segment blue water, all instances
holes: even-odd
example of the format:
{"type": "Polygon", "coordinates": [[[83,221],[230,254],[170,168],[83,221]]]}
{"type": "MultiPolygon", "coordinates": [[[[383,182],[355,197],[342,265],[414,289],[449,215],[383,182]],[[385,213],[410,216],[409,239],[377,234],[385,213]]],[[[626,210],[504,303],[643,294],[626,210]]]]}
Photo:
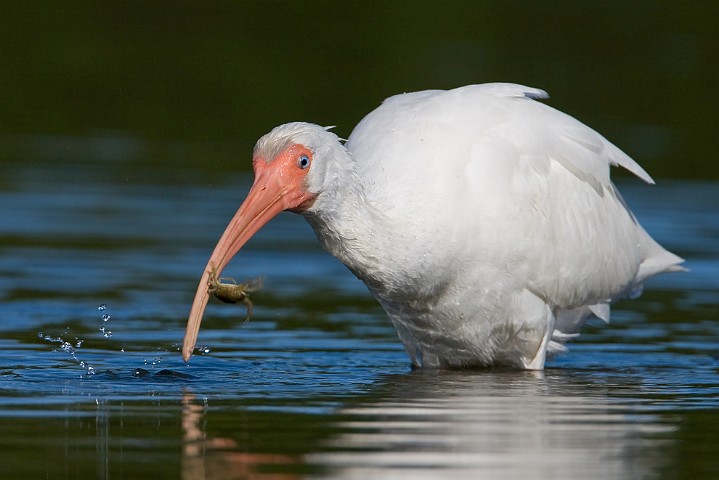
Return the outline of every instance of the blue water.
{"type": "Polygon", "coordinates": [[[0,352],[0,457],[6,478],[549,478],[715,478],[719,469],[719,307],[719,183],[660,181],[654,188],[626,179],[619,187],[646,229],[668,248],[686,258],[690,272],[660,276],[649,283],[642,298],[617,304],[609,326],[591,323],[566,354],[550,361],[542,374],[499,370],[462,372],[413,371],[390,323],[363,286],[341,264],[321,250],[308,226],[297,216],[283,213],[250,242],[224,273],[239,280],[264,276],[264,289],[254,294],[254,317],[245,325],[243,307],[210,302],[198,343],[203,349],[185,366],[178,351],[195,287],[212,247],[244,196],[250,177],[163,168],[139,180],[133,165],[111,160],[104,164],[5,164],[0,186],[0,352]]]}

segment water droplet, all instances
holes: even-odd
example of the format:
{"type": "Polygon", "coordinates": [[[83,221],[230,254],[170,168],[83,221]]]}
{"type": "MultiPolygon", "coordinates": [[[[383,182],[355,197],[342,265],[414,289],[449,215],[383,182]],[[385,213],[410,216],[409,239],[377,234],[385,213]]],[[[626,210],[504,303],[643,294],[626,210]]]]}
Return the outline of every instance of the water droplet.
{"type": "Polygon", "coordinates": [[[74,342],[65,341],[63,337],[68,334],[69,328],[66,327],[66,329],[61,336],[53,337],[42,332],[38,332],[38,337],[48,342],[57,343],[58,347],[52,350],[55,352],[62,351],[71,357],[73,361],[86,370],[88,374],[95,374],[95,369],[77,357],[78,350],[84,341],[84,340],[74,337],[74,342]]]}
{"type": "Polygon", "coordinates": [[[151,359],[152,360],[145,358],[144,360],[144,364],[147,365],[156,365],[160,364],[163,360],[162,357],[155,357],[151,359]]]}
{"type": "Polygon", "coordinates": [[[205,355],[205,354],[209,354],[211,350],[210,347],[206,346],[197,346],[196,349],[199,353],[205,355]]]}
{"type": "Polygon", "coordinates": [[[104,303],[103,303],[99,305],[98,309],[99,311],[103,311],[107,309],[107,305],[104,303]]]}
{"type": "Polygon", "coordinates": [[[110,338],[112,336],[112,332],[108,330],[104,332],[103,335],[106,338],[110,338]]]}
{"type": "Polygon", "coordinates": [[[102,317],[103,322],[106,322],[112,317],[108,314],[103,314],[102,317]]]}

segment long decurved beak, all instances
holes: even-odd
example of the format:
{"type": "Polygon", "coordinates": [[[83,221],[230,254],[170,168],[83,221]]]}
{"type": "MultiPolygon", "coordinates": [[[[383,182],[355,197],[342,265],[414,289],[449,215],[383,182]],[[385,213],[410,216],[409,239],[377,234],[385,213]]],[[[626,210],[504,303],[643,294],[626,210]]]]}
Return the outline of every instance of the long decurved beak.
{"type": "Polygon", "coordinates": [[[286,181],[282,175],[273,175],[273,169],[263,161],[255,162],[255,179],[247,197],[226,228],[212,253],[199,282],[190,313],[183,342],[182,355],[185,362],[189,361],[195,347],[201,322],[209,297],[208,285],[212,274],[217,279],[232,258],[251,237],[265,224],[280,212],[286,209],[295,207],[298,195],[291,194],[296,191],[296,186],[286,181]]]}

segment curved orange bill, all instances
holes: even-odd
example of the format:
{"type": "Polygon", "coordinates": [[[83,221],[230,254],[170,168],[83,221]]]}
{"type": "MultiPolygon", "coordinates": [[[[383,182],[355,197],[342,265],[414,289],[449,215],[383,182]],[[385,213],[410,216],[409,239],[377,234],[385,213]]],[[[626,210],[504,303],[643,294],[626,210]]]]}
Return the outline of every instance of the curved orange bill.
{"type": "Polygon", "coordinates": [[[201,322],[209,297],[208,287],[211,274],[218,278],[231,259],[250,238],[267,222],[283,210],[296,207],[297,203],[306,199],[305,195],[298,191],[297,185],[287,181],[287,176],[272,174],[274,169],[263,161],[255,162],[255,180],[245,200],[226,228],[212,253],[199,282],[188,320],[182,351],[184,361],[189,361],[195,347],[201,322]]]}

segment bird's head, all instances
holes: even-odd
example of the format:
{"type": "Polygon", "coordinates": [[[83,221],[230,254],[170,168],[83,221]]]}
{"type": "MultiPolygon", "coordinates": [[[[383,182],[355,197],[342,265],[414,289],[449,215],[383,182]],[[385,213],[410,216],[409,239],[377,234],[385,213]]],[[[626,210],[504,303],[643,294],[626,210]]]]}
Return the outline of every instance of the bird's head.
{"type": "Polygon", "coordinates": [[[253,155],[254,182],[245,200],[224,231],[211,256],[200,280],[188,321],[183,347],[183,359],[189,360],[195,345],[203,314],[209,297],[208,286],[211,277],[219,278],[222,271],[231,259],[250,238],[268,221],[282,211],[305,212],[314,210],[316,201],[337,181],[337,164],[347,157],[348,153],[335,134],[317,125],[297,122],[279,126],[258,140],[253,155]]]}
{"type": "Polygon", "coordinates": [[[332,190],[341,172],[347,170],[348,164],[345,160],[348,156],[347,151],[338,137],[327,128],[318,125],[300,122],[295,122],[278,126],[257,141],[253,155],[253,165],[256,183],[261,176],[268,175],[278,180],[283,179],[283,188],[288,194],[286,201],[288,206],[283,209],[300,213],[311,208],[318,196],[328,190],[332,190]],[[301,199],[295,195],[302,195],[301,199]]]}

